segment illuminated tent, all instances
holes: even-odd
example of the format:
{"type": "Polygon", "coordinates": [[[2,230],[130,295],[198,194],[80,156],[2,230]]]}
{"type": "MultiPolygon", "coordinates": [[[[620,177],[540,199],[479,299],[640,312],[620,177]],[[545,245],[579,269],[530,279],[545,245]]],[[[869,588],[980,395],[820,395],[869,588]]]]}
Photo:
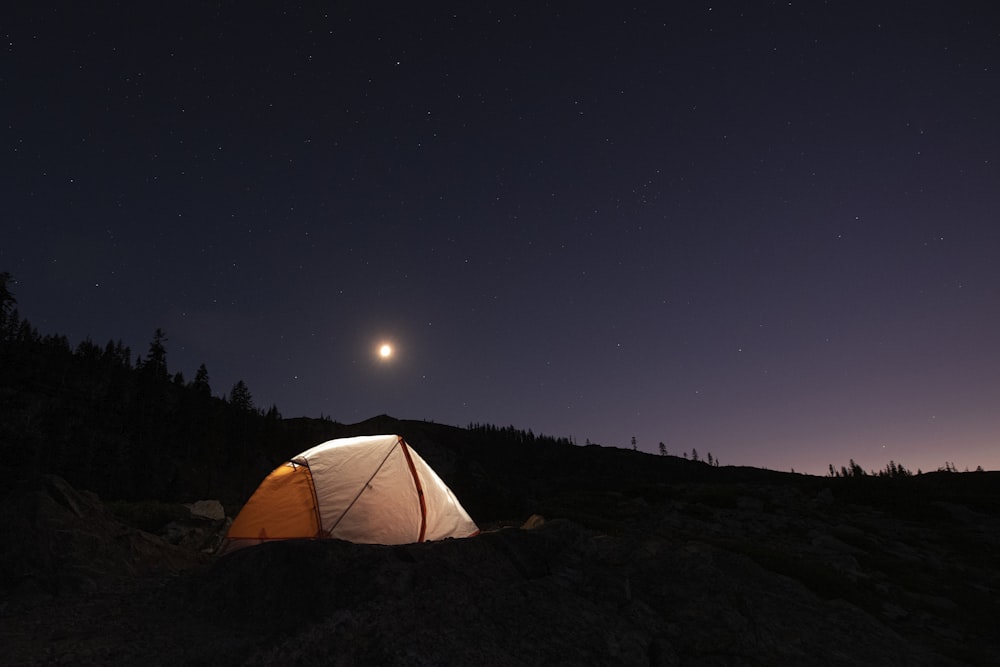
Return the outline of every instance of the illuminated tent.
{"type": "Polygon", "coordinates": [[[333,439],[303,452],[277,468],[266,477],[239,513],[227,534],[230,549],[273,540],[300,538],[335,538],[357,543],[384,544],[401,544],[476,535],[478,528],[449,488],[422,458],[398,434],[333,439]]]}

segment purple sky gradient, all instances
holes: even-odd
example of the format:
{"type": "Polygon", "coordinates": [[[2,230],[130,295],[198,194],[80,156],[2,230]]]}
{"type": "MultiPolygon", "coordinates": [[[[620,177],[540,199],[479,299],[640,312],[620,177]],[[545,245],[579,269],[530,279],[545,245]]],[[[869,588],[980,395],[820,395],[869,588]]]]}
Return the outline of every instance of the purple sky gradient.
{"type": "Polygon", "coordinates": [[[722,462],[820,474],[853,459],[869,470],[895,461],[914,471],[943,467],[1000,469],[1000,43],[990,3],[940,3],[927,10],[903,3],[642,3],[639,8],[589,5],[470,8],[464,3],[397,10],[337,2],[338,7],[181,2],[167,6],[53,5],[1,10],[0,94],[4,134],[1,270],[13,273],[20,312],[42,332],[124,343],[144,355],[156,327],[166,331],[169,368],[191,380],[202,362],[218,395],[243,378],[261,408],[275,403],[284,416],[327,416],[350,423],[382,413],[450,424],[493,423],[616,446],[710,453],[722,462]],[[375,354],[381,340],[393,341],[398,353],[386,363],[375,354]]]}

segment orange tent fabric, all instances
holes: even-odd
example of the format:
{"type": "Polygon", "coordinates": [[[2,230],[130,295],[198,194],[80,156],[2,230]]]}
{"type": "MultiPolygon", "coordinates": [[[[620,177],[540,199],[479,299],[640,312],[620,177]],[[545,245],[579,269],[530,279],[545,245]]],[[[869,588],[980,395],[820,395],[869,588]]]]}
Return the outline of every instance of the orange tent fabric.
{"type": "Polygon", "coordinates": [[[320,529],[319,518],[311,473],[308,467],[289,462],[277,468],[267,476],[243,508],[229,530],[228,537],[256,538],[261,540],[290,538],[319,535],[320,529]]]}

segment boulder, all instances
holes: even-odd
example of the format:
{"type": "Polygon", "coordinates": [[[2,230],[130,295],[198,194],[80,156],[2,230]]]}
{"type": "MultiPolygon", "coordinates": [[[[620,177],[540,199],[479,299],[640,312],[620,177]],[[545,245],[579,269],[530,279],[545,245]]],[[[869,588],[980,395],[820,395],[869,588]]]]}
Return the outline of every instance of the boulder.
{"type": "Polygon", "coordinates": [[[217,500],[199,500],[191,503],[185,503],[185,505],[190,511],[192,516],[211,520],[220,521],[226,518],[225,510],[221,502],[217,500]]]}
{"type": "Polygon", "coordinates": [[[196,566],[204,561],[198,556],[168,543],[159,537],[125,525],[114,517],[95,494],[75,489],[63,479],[54,475],[44,475],[34,481],[17,484],[0,508],[0,519],[7,537],[0,547],[0,588],[29,602],[67,593],[93,589],[110,579],[124,578],[155,571],[177,571],[196,566]]]}

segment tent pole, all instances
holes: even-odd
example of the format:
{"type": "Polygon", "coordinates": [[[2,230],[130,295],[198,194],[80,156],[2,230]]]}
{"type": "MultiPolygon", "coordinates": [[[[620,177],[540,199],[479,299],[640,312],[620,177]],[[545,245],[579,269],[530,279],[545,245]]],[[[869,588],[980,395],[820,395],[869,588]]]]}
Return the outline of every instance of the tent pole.
{"type": "Polygon", "coordinates": [[[421,515],[421,522],[419,536],[417,542],[423,542],[426,530],[426,517],[427,511],[424,493],[421,482],[410,454],[408,446],[401,437],[399,443],[404,454],[415,485],[419,500],[421,515]]]}

